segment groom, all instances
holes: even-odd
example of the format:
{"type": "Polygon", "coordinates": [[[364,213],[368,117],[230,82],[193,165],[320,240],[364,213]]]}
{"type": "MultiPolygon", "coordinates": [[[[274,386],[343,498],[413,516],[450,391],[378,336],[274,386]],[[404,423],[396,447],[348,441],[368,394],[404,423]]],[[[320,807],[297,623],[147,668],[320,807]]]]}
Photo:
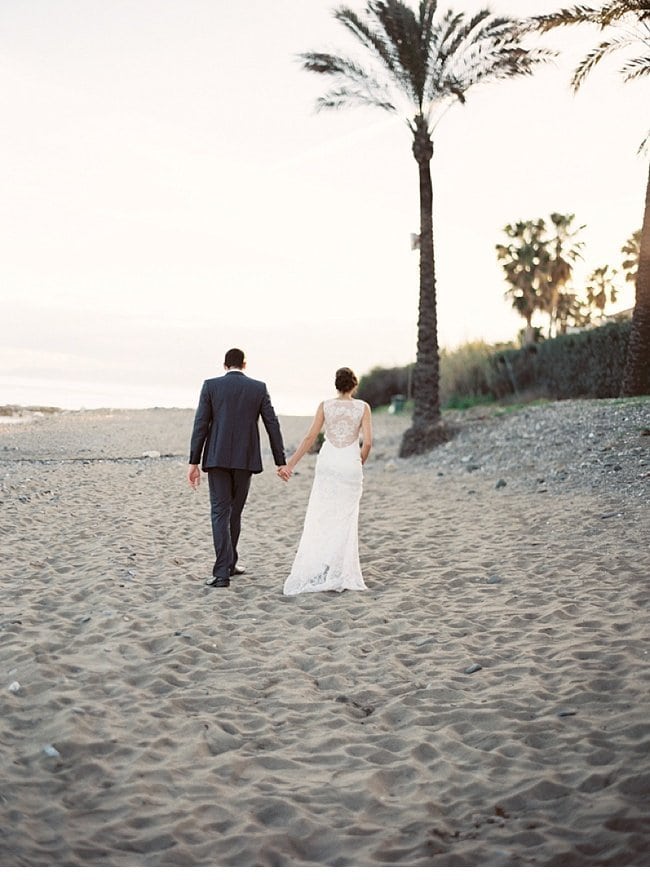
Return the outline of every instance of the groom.
{"type": "Polygon", "coordinates": [[[265,384],[247,377],[243,372],[246,366],[244,352],[234,348],[226,352],[224,361],[225,375],[207,380],[203,383],[191,437],[188,479],[191,486],[196,489],[200,481],[199,463],[203,454],[202,467],[208,474],[213,539],[216,558],[213,568],[213,576],[206,581],[206,585],[221,588],[229,587],[231,575],[243,574],[245,569],[238,565],[237,547],[241,526],[241,515],[248,493],[252,474],[263,470],[257,421],[261,417],[268,435],[274,460],[278,470],[286,463],[280,427],[265,384]]]}

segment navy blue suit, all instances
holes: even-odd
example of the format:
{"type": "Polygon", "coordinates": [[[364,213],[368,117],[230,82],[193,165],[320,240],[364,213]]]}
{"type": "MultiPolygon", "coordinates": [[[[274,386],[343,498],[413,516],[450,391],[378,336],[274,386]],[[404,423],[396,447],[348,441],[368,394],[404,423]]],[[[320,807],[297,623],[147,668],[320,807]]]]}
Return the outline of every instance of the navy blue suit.
{"type": "Polygon", "coordinates": [[[268,435],[275,464],[279,466],[286,463],[280,426],[265,383],[250,378],[238,370],[229,370],[221,377],[209,379],[204,382],[195,416],[190,446],[189,464],[201,464],[209,479],[212,528],[215,553],[214,576],[228,579],[238,559],[237,545],[241,528],[241,514],[249,491],[251,475],[263,471],[258,424],[260,416],[268,435]]]}

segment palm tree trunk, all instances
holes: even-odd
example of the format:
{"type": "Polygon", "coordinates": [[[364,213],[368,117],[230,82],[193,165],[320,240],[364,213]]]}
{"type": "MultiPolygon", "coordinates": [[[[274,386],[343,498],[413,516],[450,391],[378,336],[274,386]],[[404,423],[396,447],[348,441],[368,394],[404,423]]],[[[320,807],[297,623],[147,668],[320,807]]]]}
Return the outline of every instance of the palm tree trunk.
{"type": "Polygon", "coordinates": [[[433,197],[430,164],[433,153],[433,145],[424,120],[418,116],[412,149],[419,168],[420,213],[420,283],[417,352],[413,375],[413,388],[414,410],[412,425],[403,435],[400,451],[401,458],[422,453],[448,438],[440,421],[439,376],[439,356],[438,347],[432,212],[433,197]]]}
{"type": "Polygon", "coordinates": [[[525,315],[526,322],[526,326],[524,332],[524,345],[532,345],[535,341],[535,332],[532,325],[532,315],[525,315]]]}
{"type": "Polygon", "coordinates": [[[644,218],[641,234],[638,272],[636,283],[636,296],[622,388],[622,396],[650,395],[650,169],[649,169],[644,218]]]}

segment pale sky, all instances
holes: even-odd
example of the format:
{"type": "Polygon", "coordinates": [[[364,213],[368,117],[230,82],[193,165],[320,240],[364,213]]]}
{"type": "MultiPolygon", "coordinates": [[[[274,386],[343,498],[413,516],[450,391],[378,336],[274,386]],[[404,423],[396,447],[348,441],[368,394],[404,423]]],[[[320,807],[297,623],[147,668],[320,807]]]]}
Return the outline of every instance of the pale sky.
{"type": "MultiPolygon", "coordinates": [[[[327,79],[302,71],[295,57],[300,51],[349,49],[346,31],[333,19],[329,0],[0,0],[0,321],[0,403],[64,406],[195,406],[203,378],[221,373],[224,350],[235,345],[246,350],[250,375],[266,380],[278,413],[309,413],[331,392],[335,369],[346,364],[361,374],[376,365],[404,365],[415,358],[419,255],[410,248],[410,234],[418,231],[418,177],[405,122],[375,109],[314,113],[315,98],[327,88],[327,79]]],[[[481,87],[446,115],[436,132],[433,174],[440,345],[452,348],[466,340],[513,340],[522,322],[504,298],[505,285],[494,254],[505,224],[557,212],[576,214],[588,246],[578,280],[605,263],[620,267],[622,244],[641,224],[649,159],[636,152],[650,125],[647,81],[624,86],[610,64],[593,73],[576,97],[568,85],[575,62],[598,41],[598,31],[574,29],[544,38],[564,54],[533,77],[481,87]]],[[[557,9],[559,0],[493,0],[492,11],[522,15],[557,9]]],[[[486,4],[459,0],[440,7],[472,12],[486,4]]],[[[632,290],[626,291],[620,307],[633,304],[632,290]]]]}

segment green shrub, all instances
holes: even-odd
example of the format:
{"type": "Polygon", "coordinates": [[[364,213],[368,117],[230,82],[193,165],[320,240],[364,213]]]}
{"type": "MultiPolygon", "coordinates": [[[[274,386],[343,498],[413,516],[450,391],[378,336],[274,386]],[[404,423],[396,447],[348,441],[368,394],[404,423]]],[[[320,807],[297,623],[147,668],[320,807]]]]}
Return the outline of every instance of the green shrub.
{"type": "MultiPolygon", "coordinates": [[[[470,404],[461,402],[473,399],[480,402],[493,399],[491,378],[493,369],[491,359],[494,347],[482,342],[467,343],[452,352],[444,349],[440,352],[440,397],[442,406],[461,408],[470,404]]],[[[395,395],[402,395],[408,397],[410,390],[410,380],[411,366],[393,368],[374,367],[369,374],[361,376],[358,396],[369,403],[371,407],[388,406],[395,395]]]]}
{"type": "Polygon", "coordinates": [[[471,403],[462,405],[462,401],[486,402],[495,399],[491,385],[492,371],[491,359],[495,347],[481,341],[465,343],[453,351],[442,349],[440,353],[440,398],[442,407],[453,408],[467,408],[471,403]]]}
{"type": "Polygon", "coordinates": [[[533,390],[552,399],[618,397],[620,392],[631,326],[630,322],[607,324],[599,328],[554,338],[537,345],[531,345],[519,350],[504,350],[493,354],[493,394],[498,398],[533,390]]]}
{"type": "Polygon", "coordinates": [[[481,396],[453,396],[442,404],[443,408],[455,410],[464,410],[469,409],[475,406],[484,405],[494,403],[495,399],[492,395],[485,395],[481,396]]]}
{"type": "Polygon", "coordinates": [[[393,396],[398,395],[408,396],[409,390],[409,374],[412,367],[402,367],[384,368],[379,366],[372,369],[370,373],[361,377],[359,382],[358,397],[366,402],[373,408],[389,405],[393,396]]]}
{"type": "MultiPolygon", "coordinates": [[[[608,323],[598,328],[558,337],[522,348],[511,348],[479,342],[467,343],[452,351],[444,349],[440,351],[440,399],[442,407],[459,409],[506,398],[531,399],[538,397],[561,399],[585,397],[604,398],[619,396],[632,322],[608,323]]],[[[411,366],[387,368],[376,367],[360,380],[359,396],[373,407],[389,405],[394,395],[408,395],[411,366]]]]}

